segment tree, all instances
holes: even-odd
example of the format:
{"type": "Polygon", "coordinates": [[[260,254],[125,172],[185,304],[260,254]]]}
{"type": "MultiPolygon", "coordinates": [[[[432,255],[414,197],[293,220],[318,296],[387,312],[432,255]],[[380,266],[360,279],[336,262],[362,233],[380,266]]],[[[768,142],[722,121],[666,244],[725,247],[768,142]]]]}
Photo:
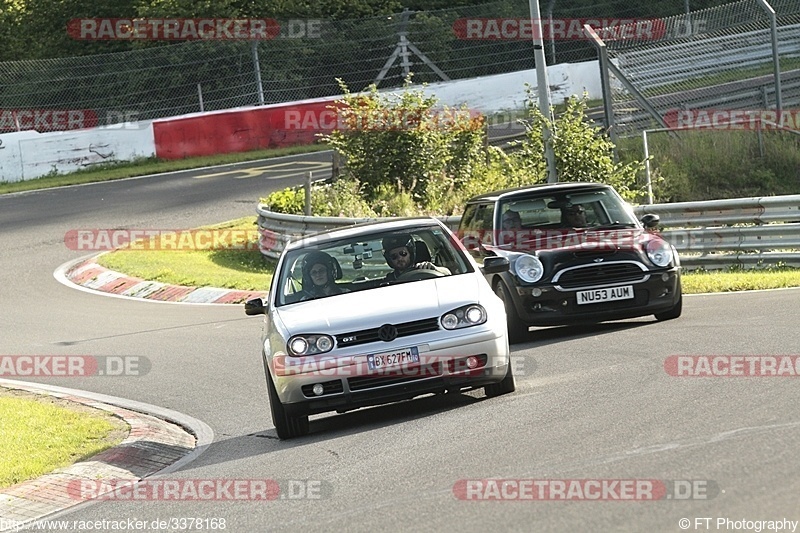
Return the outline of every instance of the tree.
{"type": "Polygon", "coordinates": [[[532,183],[542,183],[547,181],[547,166],[544,147],[543,132],[546,126],[552,133],[552,143],[555,156],[558,181],[579,182],[601,182],[611,185],[624,197],[631,199],[638,194],[636,182],[637,174],[644,169],[644,161],[636,161],[624,164],[615,161],[614,155],[615,145],[601,128],[592,125],[586,116],[587,105],[585,96],[581,99],[574,96],[568,100],[565,110],[552,121],[541,113],[531,87],[526,85],[528,116],[525,139],[518,144],[519,150],[511,154],[512,166],[532,183]]]}

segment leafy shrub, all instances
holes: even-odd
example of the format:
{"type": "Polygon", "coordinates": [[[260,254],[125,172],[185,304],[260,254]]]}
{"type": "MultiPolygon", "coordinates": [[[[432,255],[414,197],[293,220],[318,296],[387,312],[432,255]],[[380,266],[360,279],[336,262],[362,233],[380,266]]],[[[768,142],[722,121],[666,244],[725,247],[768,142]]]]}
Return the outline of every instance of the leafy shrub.
{"type": "Polygon", "coordinates": [[[363,186],[363,192],[368,201],[373,202],[391,186],[399,194],[409,193],[415,203],[430,204],[435,208],[443,204],[445,198],[470,178],[472,172],[483,164],[484,157],[482,152],[484,120],[481,116],[472,116],[466,108],[437,107],[437,98],[425,95],[422,89],[410,89],[410,76],[402,93],[385,95],[378,92],[374,83],[364,93],[352,94],[343,82],[339,80],[344,97],[331,108],[336,109],[344,128],[322,136],[322,140],[340,153],[346,162],[345,178],[358,180],[363,186]]]}
{"type": "Polygon", "coordinates": [[[545,156],[544,129],[550,130],[558,180],[562,182],[599,182],[611,185],[625,198],[631,200],[640,193],[637,183],[637,175],[644,167],[644,162],[635,161],[626,163],[614,162],[615,145],[601,128],[592,125],[586,116],[587,104],[585,95],[581,100],[573,96],[567,102],[564,111],[553,121],[540,112],[530,85],[526,85],[527,104],[529,112],[525,139],[519,142],[519,150],[512,154],[512,167],[522,174],[526,183],[542,183],[547,181],[547,162],[545,156]]]}
{"type": "Polygon", "coordinates": [[[267,205],[270,210],[274,212],[289,214],[303,214],[305,202],[305,191],[301,188],[287,188],[271,193],[265,198],[260,199],[261,203],[267,205]]]}

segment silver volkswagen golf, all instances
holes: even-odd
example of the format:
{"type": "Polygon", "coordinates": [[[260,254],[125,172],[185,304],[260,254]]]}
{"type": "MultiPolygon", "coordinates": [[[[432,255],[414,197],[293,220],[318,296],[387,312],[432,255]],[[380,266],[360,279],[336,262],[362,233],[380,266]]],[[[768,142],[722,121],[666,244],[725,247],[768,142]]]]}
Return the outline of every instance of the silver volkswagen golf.
{"type": "Polygon", "coordinates": [[[498,257],[479,267],[445,225],[434,218],[412,218],[364,224],[317,234],[288,244],[280,257],[266,301],[257,298],[244,304],[247,315],[264,315],[263,358],[273,421],[279,437],[285,439],[308,434],[310,415],[331,411],[343,412],[357,408],[408,399],[425,394],[483,388],[487,397],[513,392],[515,385],[510,362],[504,304],[493,292],[483,274],[508,270],[508,259],[498,257]]]}

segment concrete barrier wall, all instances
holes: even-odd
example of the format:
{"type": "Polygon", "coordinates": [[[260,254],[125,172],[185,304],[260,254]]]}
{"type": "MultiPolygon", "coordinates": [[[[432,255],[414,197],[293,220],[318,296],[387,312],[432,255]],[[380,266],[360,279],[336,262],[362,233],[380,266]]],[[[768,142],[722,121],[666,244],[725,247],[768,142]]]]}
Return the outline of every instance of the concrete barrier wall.
{"type": "Polygon", "coordinates": [[[100,164],[130,161],[139,158],[152,157],[155,153],[152,122],[139,122],[125,125],[59,132],[40,133],[33,131],[16,132],[0,135],[0,181],[14,182],[37,178],[55,172],[60,174],[72,172],[100,164]]]}
{"type": "MultiPolygon", "coordinates": [[[[122,125],[58,132],[41,133],[28,131],[0,134],[0,181],[13,182],[41,177],[54,172],[62,174],[104,163],[129,161],[137,158],[157,156],[165,160],[313,143],[317,138],[316,134],[330,131],[336,127],[336,114],[328,108],[338,97],[186,115],[144,122],[128,123],[122,125]]],[[[454,107],[464,104],[475,111],[490,114],[523,107],[525,99],[525,83],[536,85],[535,69],[499,75],[431,84],[424,88],[426,93],[436,95],[442,105],[454,107]]],[[[558,103],[569,96],[587,93],[590,98],[601,98],[598,61],[555,65],[547,68],[553,103],[558,103]]]]}

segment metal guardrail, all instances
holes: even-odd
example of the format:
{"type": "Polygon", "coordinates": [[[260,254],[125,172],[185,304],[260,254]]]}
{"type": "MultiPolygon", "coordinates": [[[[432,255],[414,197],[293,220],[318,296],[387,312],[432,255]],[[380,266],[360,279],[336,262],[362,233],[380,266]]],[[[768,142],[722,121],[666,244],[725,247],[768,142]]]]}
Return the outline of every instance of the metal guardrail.
{"type": "MultiPolygon", "coordinates": [[[[336,217],[324,217],[284,214],[270,211],[266,205],[260,203],[257,208],[260,238],[259,247],[261,253],[270,258],[277,259],[281,254],[287,244],[292,240],[328,230],[345,227],[367,222],[393,220],[393,218],[358,218],[336,217]]],[[[452,229],[457,229],[461,217],[457,216],[437,217],[452,229]]]]}
{"type": "MultiPolygon", "coordinates": [[[[634,208],[635,215],[640,218],[646,214],[658,214],[664,229],[660,234],[678,250],[683,265],[690,268],[724,268],[730,266],[752,266],[782,263],[800,268],[800,194],[771,197],[758,197],[712,201],[643,205],[634,208]]],[[[272,212],[262,203],[257,208],[259,230],[261,234],[260,250],[265,256],[276,259],[290,240],[322,231],[370,221],[391,219],[298,216],[272,212]]],[[[461,216],[438,217],[453,230],[458,228],[461,216]]]]}
{"type": "Polygon", "coordinates": [[[800,194],[770,197],[757,197],[699,202],[645,205],[635,207],[635,213],[639,218],[650,213],[659,215],[665,229],[661,235],[677,248],[683,264],[691,268],[703,267],[708,269],[741,266],[771,265],[782,263],[800,268],[800,194]]]}

